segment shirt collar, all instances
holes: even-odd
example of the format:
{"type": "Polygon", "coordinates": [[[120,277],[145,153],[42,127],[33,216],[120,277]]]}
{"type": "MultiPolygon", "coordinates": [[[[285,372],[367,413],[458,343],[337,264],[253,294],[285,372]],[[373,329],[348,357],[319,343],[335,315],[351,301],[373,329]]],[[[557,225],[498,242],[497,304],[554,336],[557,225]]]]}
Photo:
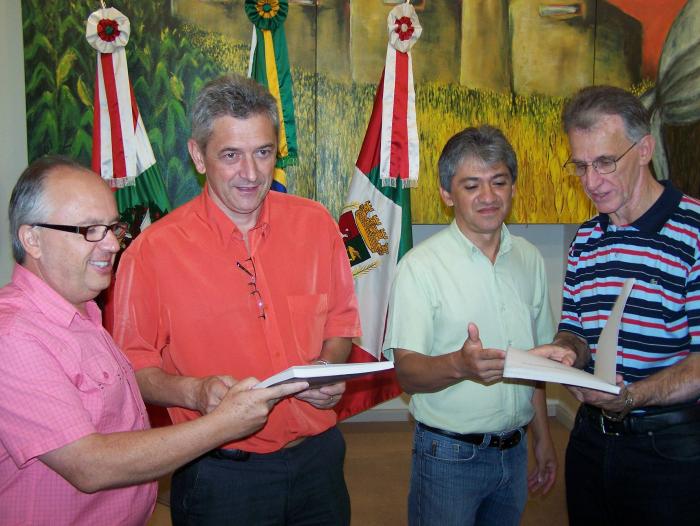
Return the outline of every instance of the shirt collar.
{"type": "Polygon", "coordinates": [[[15,264],[12,277],[12,283],[18,288],[23,291],[29,300],[51,321],[63,327],[69,327],[76,316],[87,320],[96,325],[102,326],[102,315],[94,300],[86,303],[86,317],[70,303],[38,276],[19,264],[15,264]]]}
{"type": "MultiPolygon", "coordinates": [[[[659,181],[664,187],[662,194],[649,209],[630,225],[640,231],[648,233],[656,233],[660,231],[669,219],[681,201],[683,194],[677,189],[672,184],[668,179],[664,181],[659,181]]],[[[599,214],[598,219],[600,225],[603,232],[607,231],[610,221],[608,214],[599,214]]]]}
{"type": "MultiPolygon", "coordinates": [[[[452,235],[457,241],[459,243],[467,249],[467,253],[469,257],[473,257],[477,254],[483,254],[479,248],[468,238],[460,230],[455,220],[454,219],[448,227],[452,235]]],[[[502,224],[500,234],[500,242],[497,257],[507,253],[512,249],[512,238],[510,233],[505,224],[502,224]]]]}
{"type": "MultiPolygon", "coordinates": [[[[205,222],[211,226],[217,233],[223,245],[226,245],[232,238],[241,240],[243,236],[241,232],[235,224],[219,207],[213,200],[209,193],[209,187],[206,183],[200,195],[201,216],[205,222]]],[[[264,238],[269,232],[270,224],[269,218],[270,216],[270,206],[269,201],[273,192],[269,191],[262,203],[261,209],[256,224],[250,231],[259,231],[264,238]]]]}

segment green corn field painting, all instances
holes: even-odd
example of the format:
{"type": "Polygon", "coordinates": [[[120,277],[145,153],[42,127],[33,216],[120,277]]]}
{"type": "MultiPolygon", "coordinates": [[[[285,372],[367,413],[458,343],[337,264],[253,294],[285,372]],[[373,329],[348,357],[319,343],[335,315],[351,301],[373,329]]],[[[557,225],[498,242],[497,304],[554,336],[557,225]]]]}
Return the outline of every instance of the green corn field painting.
{"type": "MultiPolygon", "coordinates": [[[[413,62],[420,147],[420,177],[418,187],[412,190],[413,223],[446,223],[451,216],[438,197],[437,160],[445,140],[464,127],[488,123],[502,128],[513,144],[519,159],[518,187],[510,221],[520,223],[579,223],[595,213],[578,182],[561,169],[568,156],[568,145],[558,122],[564,99],[579,87],[594,83],[612,83],[644,94],[665,81],[657,71],[662,50],[672,60],[672,50],[664,50],[664,41],[679,13],[693,17],[684,0],[668,0],[665,14],[656,14],[651,0],[588,0],[576,3],[578,11],[562,11],[535,0],[421,0],[414,2],[424,33],[414,48],[413,62]],[[653,41],[644,30],[651,20],[657,27],[653,41]]],[[[386,54],[386,17],[396,0],[291,0],[285,24],[293,79],[300,163],[287,169],[288,191],[323,202],[335,217],[339,215],[362,142],[386,54]]],[[[130,18],[131,34],[126,50],[130,78],[172,205],[179,206],[199,193],[203,182],[191,165],[186,146],[189,133],[188,111],[201,85],[224,72],[246,73],[252,27],[243,10],[243,0],[123,1],[108,3],[130,18]]],[[[100,2],[22,0],[29,160],[47,153],[66,153],[89,166],[91,157],[96,54],[85,39],[85,20],[100,2]]],[[[662,131],[672,181],[686,192],[700,196],[699,116],[691,109],[673,122],[665,122],[662,131]]],[[[698,98],[696,82],[681,88],[698,98]]]]}

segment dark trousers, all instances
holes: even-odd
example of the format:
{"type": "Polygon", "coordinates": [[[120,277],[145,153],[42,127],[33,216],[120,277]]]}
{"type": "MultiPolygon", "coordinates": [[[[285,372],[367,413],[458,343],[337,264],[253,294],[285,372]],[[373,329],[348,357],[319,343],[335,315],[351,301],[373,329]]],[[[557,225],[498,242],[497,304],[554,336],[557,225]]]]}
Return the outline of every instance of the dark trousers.
{"type": "Polygon", "coordinates": [[[268,454],[251,454],[245,460],[234,460],[206,455],[182,467],[173,474],[171,493],[171,513],[173,526],[239,525],[254,526],[309,525],[347,526],[350,522],[350,503],[343,473],[345,442],[339,430],[334,427],[319,435],[307,438],[299,445],[268,454]]]}
{"type": "Polygon", "coordinates": [[[677,525],[700,525],[700,421],[679,425],[644,434],[615,436],[604,434],[579,410],[566,453],[566,492],[570,526],[677,525]]]}

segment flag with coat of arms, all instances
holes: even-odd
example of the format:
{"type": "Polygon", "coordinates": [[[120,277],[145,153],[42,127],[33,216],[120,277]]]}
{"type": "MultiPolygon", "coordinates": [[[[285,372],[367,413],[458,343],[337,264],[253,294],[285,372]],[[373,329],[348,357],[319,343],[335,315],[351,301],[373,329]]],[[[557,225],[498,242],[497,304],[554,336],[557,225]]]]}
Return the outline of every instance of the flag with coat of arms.
{"type": "MultiPolygon", "coordinates": [[[[371,116],[339,223],[352,269],[359,306],[363,335],[354,340],[349,362],[367,362],[380,360],[391,284],[398,261],[412,246],[410,199],[410,187],[417,185],[419,164],[418,141],[412,68],[411,49],[420,36],[422,29],[413,7],[408,3],[395,6],[389,14],[387,27],[389,34],[385,67],[377,89],[371,116]]],[[[401,391],[393,370],[347,382],[347,389],[336,408],[339,419],[344,419],[399,395],[401,391]]]]}

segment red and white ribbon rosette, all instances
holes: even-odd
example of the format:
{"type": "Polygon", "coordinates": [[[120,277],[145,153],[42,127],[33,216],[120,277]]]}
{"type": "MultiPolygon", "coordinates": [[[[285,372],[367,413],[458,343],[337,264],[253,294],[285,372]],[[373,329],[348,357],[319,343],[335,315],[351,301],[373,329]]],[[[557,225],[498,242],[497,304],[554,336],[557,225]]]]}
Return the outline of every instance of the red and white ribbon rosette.
{"type": "Polygon", "coordinates": [[[155,158],[144,126],[140,116],[129,79],[125,49],[130,33],[130,23],[127,17],[114,8],[103,8],[91,13],[86,24],[86,39],[91,46],[98,51],[94,112],[94,126],[92,168],[115,189],[134,184],[136,177],[155,163],[155,158]]]}
{"type": "Polygon", "coordinates": [[[382,126],[380,156],[380,177],[384,186],[395,186],[399,178],[404,188],[417,185],[419,168],[419,148],[415,104],[415,96],[412,67],[411,49],[422,33],[422,28],[412,4],[404,3],[393,8],[388,16],[387,27],[389,35],[384,76],[382,126]]]}

